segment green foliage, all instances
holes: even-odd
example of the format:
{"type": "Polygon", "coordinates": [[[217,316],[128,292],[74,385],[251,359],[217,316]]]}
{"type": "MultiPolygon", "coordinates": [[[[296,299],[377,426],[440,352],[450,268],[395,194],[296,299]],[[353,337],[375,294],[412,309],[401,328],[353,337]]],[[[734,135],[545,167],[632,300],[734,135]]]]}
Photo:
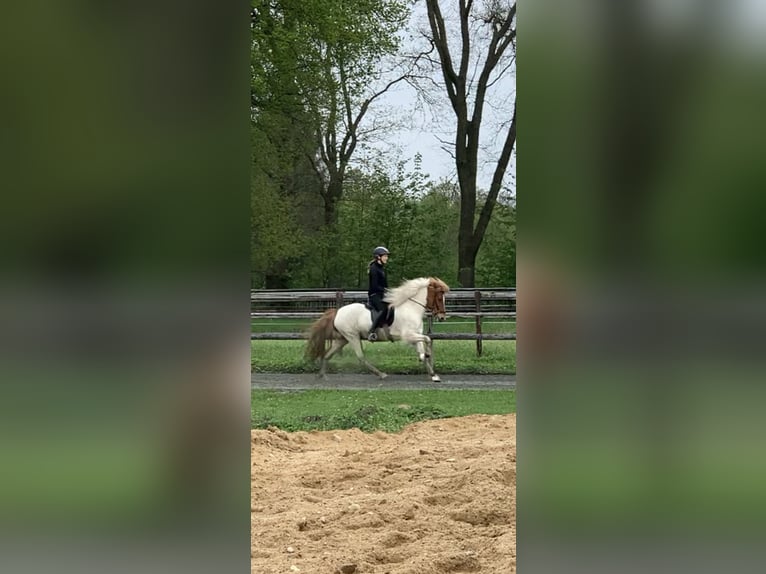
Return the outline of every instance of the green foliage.
{"type": "Polygon", "coordinates": [[[337,147],[349,128],[348,116],[354,108],[360,108],[371,83],[377,78],[381,59],[396,52],[399,40],[397,34],[408,15],[407,3],[399,0],[251,0],[251,117],[255,153],[253,157],[253,195],[252,272],[254,285],[283,286],[299,284],[321,286],[333,284],[349,275],[347,258],[340,243],[348,236],[334,224],[333,208],[337,199],[343,196],[344,160],[339,164],[337,147]]]}
{"type": "MultiPolygon", "coordinates": [[[[284,274],[287,263],[301,254],[305,240],[303,231],[295,219],[294,213],[288,200],[275,183],[262,169],[252,169],[251,177],[251,267],[253,286],[257,288],[265,287],[267,277],[284,274]]],[[[275,151],[263,141],[262,133],[253,130],[253,153],[267,154],[275,151]]]]}
{"type": "Polygon", "coordinates": [[[516,396],[513,390],[436,390],[414,391],[391,390],[357,391],[317,390],[294,392],[264,391],[253,391],[251,395],[251,423],[253,428],[265,428],[273,426],[289,431],[327,430],[357,428],[366,432],[380,430],[394,433],[407,425],[417,421],[475,414],[502,414],[516,412],[516,396]]]}
{"type": "Polygon", "coordinates": [[[361,288],[367,287],[367,271],[372,249],[378,245],[385,245],[396,255],[391,258],[388,268],[389,283],[396,284],[404,277],[403,269],[408,260],[406,246],[409,231],[413,224],[414,199],[407,195],[409,177],[400,165],[396,174],[392,177],[378,167],[368,174],[355,170],[349,173],[345,196],[339,208],[340,220],[342,224],[342,243],[339,254],[347,263],[344,273],[345,285],[361,288]]]}
{"type": "Polygon", "coordinates": [[[516,211],[514,206],[498,203],[495,207],[492,217],[477,257],[476,274],[476,284],[483,287],[516,286],[516,211]]]}
{"type": "MultiPolygon", "coordinates": [[[[254,187],[254,218],[265,227],[253,232],[270,260],[277,263],[289,257],[289,287],[321,287],[330,272],[329,266],[334,265],[342,287],[364,289],[367,284],[367,267],[371,258],[370,251],[377,245],[385,245],[393,252],[388,267],[389,282],[393,285],[410,278],[421,276],[438,276],[453,286],[457,286],[457,242],[459,207],[459,193],[455,184],[443,182],[436,184],[421,179],[418,172],[407,172],[401,165],[392,176],[380,166],[370,172],[351,170],[347,178],[345,195],[338,205],[338,223],[335,229],[312,229],[306,218],[290,208],[289,200],[267,196],[268,181],[254,187]]],[[[486,287],[506,287],[515,285],[516,237],[515,207],[498,202],[477,259],[477,284],[486,287]]],[[[254,254],[254,271],[261,271],[260,259],[265,254],[254,254]]]]}
{"type": "Polygon", "coordinates": [[[409,278],[416,276],[438,276],[454,287],[457,283],[457,245],[459,206],[455,184],[444,183],[429,185],[425,193],[417,203],[413,223],[408,241],[411,246],[408,255],[411,259],[409,278]]]}
{"type": "MultiPolygon", "coordinates": [[[[251,122],[252,144],[251,196],[251,267],[253,287],[321,287],[366,288],[370,252],[375,245],[385,244],[393,253],[387,270],[392,284],[418,276],[438,276],[454,287],[458,281],[458,225],[460,214],[460,195],[455,183],[429,181],[417,162],[411,171],[402,163],[393,165],[380,163],[361,169],[338,170],[338,157],[320,159],[320,137],[330,138],[336,148],[348,128],[347,103],[356,111],[379,76],[380,63],[399,49],[399,31],[407,17],[410,3],[402,0],[251,0],[251,122]],[[335,209],[338,221],[326,226],[324,209],[329,173],[334,169],[339,191],[335,209]]],[[[477,257],[476,283],[486,287],[515,285],[515,211],[511,206],[498,204],[477,257]]]]}

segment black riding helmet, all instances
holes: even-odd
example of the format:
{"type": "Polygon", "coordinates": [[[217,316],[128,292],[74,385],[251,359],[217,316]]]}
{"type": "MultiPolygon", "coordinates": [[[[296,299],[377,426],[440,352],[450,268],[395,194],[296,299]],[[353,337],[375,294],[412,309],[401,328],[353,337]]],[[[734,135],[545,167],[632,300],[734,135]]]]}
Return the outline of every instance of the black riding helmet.
{"type": "Polygon", "coordinates": [[[382,246],[378,246],[380,247],[376,247],[373,251],[373,256],[375,257],[379,257],[384,255],[388,255],[390,254],[389,250],[386,247],[382,246]]]}

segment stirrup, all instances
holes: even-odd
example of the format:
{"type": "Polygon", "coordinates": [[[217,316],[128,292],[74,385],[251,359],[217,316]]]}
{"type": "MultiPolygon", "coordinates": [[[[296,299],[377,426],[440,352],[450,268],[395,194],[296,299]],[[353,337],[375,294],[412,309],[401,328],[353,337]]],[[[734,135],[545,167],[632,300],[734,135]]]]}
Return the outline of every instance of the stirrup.
{"type": "Polygon", "coordinates": [[[378,340],[377,332],[373,331],[369,333],[368,336],[367,340],[373,342],[378,340]]]}

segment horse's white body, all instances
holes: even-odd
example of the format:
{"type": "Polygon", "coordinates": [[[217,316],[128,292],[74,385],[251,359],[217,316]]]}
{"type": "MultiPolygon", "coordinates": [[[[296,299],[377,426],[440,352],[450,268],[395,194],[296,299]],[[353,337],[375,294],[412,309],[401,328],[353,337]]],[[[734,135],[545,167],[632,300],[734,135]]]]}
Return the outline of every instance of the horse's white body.
{"type": "MultiPolygon", "coordinates": [[[[440,298],[435,309],[441,309],[437,316],[442,321],[444,317],[444,293],[449,288],[438,279],[428,278],[420,278],[411,280],[388,292],[385,299],[395,311],[394,320],[386,333],[383,329],[378,330],[379,341],[399,341],[416,347],[420,361],[424,362],[432,381],[440,381],[439,377],[434,371],[433,364],[432,341],[428,336],[423,334],[423,318],[427,309],[429,286],[441,289],[436,296],[440,298]]],[[[368,362],[363,354],[361,340],[366,338],[372,324],[371,311],[360,303],[353,303],[334,310],[328,311],[314,326],[310,335],[310,355],[314,358],[321,358],[320,376],[324,377],[327,361],[347,344],[350,344],[360,362],[382,379],[388,376],[368,362]],[[333,339],[329,349],[324,349],[325,339],[333,339]],[[329,326],[330,320],[334,332],[330,335],[329,326]]]]}

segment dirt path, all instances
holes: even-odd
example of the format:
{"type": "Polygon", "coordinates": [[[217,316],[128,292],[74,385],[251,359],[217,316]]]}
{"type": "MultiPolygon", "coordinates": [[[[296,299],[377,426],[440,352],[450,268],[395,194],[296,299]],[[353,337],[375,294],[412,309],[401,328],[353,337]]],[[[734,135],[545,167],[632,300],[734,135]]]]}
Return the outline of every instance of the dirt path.
{"type": "Polygon", "coordinates": [[[430,574],[460,572],[515,573],[515,501],[516,467],[515,414],[505,415],[478,415],[416,423],[393,435],[381,432],[366,434],[356,429],[345,431],[287,433],[277,429],[251,431],[251,573],[256,574],[302,572],[306,574],[360,573],[365,574],[430,574]]]}
{"type": "Polygon", "coordinates": [[[299,390],[310,389],[338,389],[355,390],[390,389],[516,389],[516,375],[442,375],[443,381],[439,383],[430,382],[426,375],[391,375],[383,381],[370,374],[330,374],[324,382],[312,374],[252,373],[251,378],[251,389],[299,390]]]}

